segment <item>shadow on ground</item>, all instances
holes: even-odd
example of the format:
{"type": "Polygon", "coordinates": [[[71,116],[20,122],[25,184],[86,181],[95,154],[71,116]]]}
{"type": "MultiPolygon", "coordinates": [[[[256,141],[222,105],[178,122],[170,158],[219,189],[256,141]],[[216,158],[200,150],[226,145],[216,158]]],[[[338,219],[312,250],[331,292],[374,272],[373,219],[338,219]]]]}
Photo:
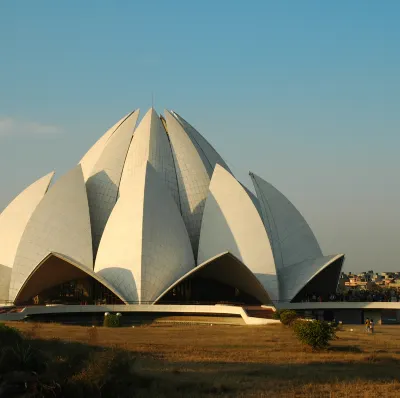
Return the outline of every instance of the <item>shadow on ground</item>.
{"type": "MultiPolygon", "coordinates": [[[[317,390],[326,391],[328,385],[347,389],[360,383],[387,384],[400,395],[400,361],[385,352],[364,353],[358,361],[317,361],[310,363],[277,364],[209,362],[198,361],[188,362],[172,362],[134,351],[125,350],[123,346],[105,347],[96,346],[95,339],[92,335],[90,344],[63,341],[56,339],[47,340],[33,339],[29,340],[30,345],[44,354],[47,362],[47,370],[39,377],[45,391],[36,396],[71,397],[114,397],[153,396],[161,397],[250,396],[258,392],[270,397],[291,396],[295,390],[300,393],[296,397],[313,395],[301,395],[301,391],[308,391],[311,385],[317,390]]],[[[334,351],[363,353],[357,346],[347,347],[336,346],[329,349],[334,351]]]]}

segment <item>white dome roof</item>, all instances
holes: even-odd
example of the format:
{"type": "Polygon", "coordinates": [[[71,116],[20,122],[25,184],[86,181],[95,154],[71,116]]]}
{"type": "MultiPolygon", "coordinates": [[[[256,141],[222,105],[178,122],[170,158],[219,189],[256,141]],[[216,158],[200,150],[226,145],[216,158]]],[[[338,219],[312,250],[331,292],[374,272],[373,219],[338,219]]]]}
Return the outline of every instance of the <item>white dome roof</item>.
{"type": "MultiPolygon", "coordinates": [[[[101,137],[86,154],[78,165],[47,190],[52,174],[43,177],[20,194],[0,215],[0,301],[18,301],[57,282],[64,282],[73,276],[86,274],[110,290],[124,302],[154,303],[179,284],[196,276],[210,278],[242,290],[262,301],[293,300],[323,269],[335,267],[334,276],[340,273],[344,255],[324,257],[312,231],[297,209],[274,187],[251,172],[257,197],[235,179],[226,163],[202,135],[174,111],[167,111],[160,118],[152,107],[136,127],[139,111],[133,111],[118,122],[101,137]],[[37,282],[53,268],[55,274],[45,283],[37,282]],[[41,269],[40,278],[34,276],[41,269]]],[[[336,288],[338,280],[326,280],[326,289],[336,288]]]]}

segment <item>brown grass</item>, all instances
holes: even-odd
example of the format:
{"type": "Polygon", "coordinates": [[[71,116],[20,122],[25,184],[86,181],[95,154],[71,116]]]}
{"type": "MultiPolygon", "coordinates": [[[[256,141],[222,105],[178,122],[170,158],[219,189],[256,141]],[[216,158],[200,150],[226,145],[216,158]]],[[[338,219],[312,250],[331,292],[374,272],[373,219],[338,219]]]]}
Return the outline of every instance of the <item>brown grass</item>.
{"type": "Polygon", "coordinates": [[[331,398],[348,397],[400,397],[400,326],[378,326],[374,335],[365,334],[362,326],[347,327],[338,333],[338,338],[327,351],[314,352],[302,346],[294,337],[291,330],[282,326],[254,327],[249,326],[156,324],[131,328],[108,329],[58,325],[54,324],[41,324],[38,328],[26,323],[12,323],[15,327],[39,339],[42,350],[50,352],[61,361],[73,346],[76,351],[89,353],[95,346],[114,347],[128,351],[135,357],[134,366],[136,374],[153,382],[136,391],[135,396],[195,397],[199,396],[282,397],[327,397],[331,398]]]}

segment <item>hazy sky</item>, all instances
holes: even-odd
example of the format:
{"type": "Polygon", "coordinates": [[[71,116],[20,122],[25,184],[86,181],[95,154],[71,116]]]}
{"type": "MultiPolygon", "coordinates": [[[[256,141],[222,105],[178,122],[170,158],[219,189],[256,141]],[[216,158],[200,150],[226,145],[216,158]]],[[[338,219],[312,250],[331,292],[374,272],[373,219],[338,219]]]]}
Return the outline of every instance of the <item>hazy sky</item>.
{"type": "Polygon", "coordinates": [[[156,110],[174,109],[198,129],[223,156],[239,179],[249,186],[248,170],[254,172],[273,184],[295,204],[311,225],[325,254],[346,253],[345,270],[400,270],[398,256],[400,221],[400,136],[400,1],[304,1],[222,1],[121,1],[12,1],[0,0],[0,211],[18,193],[36,179],[54,169],[59,176],[72,167],[101,134],[128,111],[140,107],[143,114],[151,105],[151,96],[154,91],[156,110]]]}

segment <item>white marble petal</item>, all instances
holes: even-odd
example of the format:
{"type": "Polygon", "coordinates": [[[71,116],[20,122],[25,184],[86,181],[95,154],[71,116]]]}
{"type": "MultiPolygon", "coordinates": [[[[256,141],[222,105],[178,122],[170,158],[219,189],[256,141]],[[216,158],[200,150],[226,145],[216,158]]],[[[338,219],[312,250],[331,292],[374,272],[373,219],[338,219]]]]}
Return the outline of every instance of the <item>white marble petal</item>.
{"type": "Polygon", "coordinates": [[[157,303],[165,294],[185,280],[196,276],[202,278],[214,280],[238,289],[243,292],[252,296],[259,300],[263,304],[269,304],[271,301],[265,289],[253,273],[237,258],[229,252],[225,252],[211,258],[196,267],[180,278],[170,286],[159,296],[155,302],[157,303]]]}
{"type": "Polygon", "coordinates": [[[194,267],[194,259],[186,229],[177,206],[157,171],[147,162],[132,174],[129,180],[125,181],[123,190],[111,215],[106,227],[100,244],[95,266],[95,272],[99,274],[118,290],[129,302],[151,303],[171,284],[194,267]]]}
{"type": "Polygon", "coordinates": [[[305,260],[318,258],[323,256],[318,243],[311,229],[301,214],[285,196],[270,184],[253,173],[250,173],[259,201],[265,227],[269,235],[276,263],[278,269],[295,264],[299,263],[305,260]]]}
{"type": "Polygon", "coordinates": [[[339,259],[344,258],[344,254],[338,254],[336,255],[324,256],[314,259],[307,259],[300,263],[285,267],[278,271],[279,272],[280,288],[281,286],[280,295],[280,300],[283,302],[288,302],[292,300],[302,288],[322,271],[339,259]]]}
{"type": "Polygon", "coordinates": [[[95,280],[104,286],[117,296],[122,302],[126,302],[121,294],[99,275],[95,274],[93,270],[73,259],[59,253],[51,252],[42,259],[26,279],[17,296],[16,303],[20,304],[28,302],[35,296],[48,289],[66,282],[73,280],[91,278],[95,280]]]}
{"type": "Polygon", "coordinates": [[[35,209],[45,194],[48,188],[54,173],[52,172],[41,178],[32,184],[19,194],[3,211],[0,215],[0,267],[5,267],[0,274],[0,301],[8,301],[8,293],[11,274],[11,269],[13,266],[17,249],[26,226],[35,209]]]}
{"type": "Polygon", "coordinates": [[[19,194],[3,211],[0,215],[0,264],[9,267],[13,266],[15,255],[22,235],[27,224],[35,209],[42,199],[46,192],[52,179],[54,171],[41,178],[32,184],[19,194]]]}
{"type": "Polygon", "coordinates": [[[148,161],[158,173],[170,192],[178,206],[180,206],[177,178],[171,149],[168,137],[161,121],[154,109],[152,107],[145,115],[136,129],[127,155],[120,183],[119,194],[122,195],[126,187],[129,191],[129,185],[132,180],[132,176],[148,161]]]}
{"type": "Polygon", "coordinates": [[[9,289],[11,277],[12,268],[0,264],[0,304],[8,304],[9,298],[9,289]]]}
{"type": "Polygon", "coordinates": [[[101,154],[90,173],[88,178],[86,184],[90,213],[92,231],[93,247],[93,251],[95,255],[105,226],[118,197],[118,191],[122,173],[126,157],[132,138],[133,132],[135,128],[138,116],[138,110],[128,116],[117,128],[107,142],[101,154]]]}
{"type": "Polygon", "coordinates": [[[197,264],[202,263],[222,252],[228,251],[241,261],[257,276],[272,300],[278,300],[278,282],[274,260],[268,236],[258,212],[247,192],[239,182],[226,170],[222,166],[216,165],[212,179],[205,207],[201,231],[197,264]]]}
{"type": "Polygon", "coordinates": [[[184,119],[174,111],[171,111],[171,113],[180,123],[191,139],[193,143],[197,148],[200,154],[204,155],[205,158],[210,167],[211,175],[216,164],[219,164],[227,170],[231,172],[227,164],[218,153],[206,139],[191,125],[184,119]]]}
{"type": "Polygon", "coordinates": [[[109,129],[104,134],[87,152],[82,158],[80,162],[79,162],[81,166],[85,181],[90,177],[93,168],[100,157],[106,146],[109,139],[120,125],[132,114],[130,113],[126,115],[116,123],[109,129]]]}
{"type": "Polygon", "coordinates": [[[205,201],[208,193],[208,189],[212,172],[209,164],[200,154],[190,138],[176,118],[167,111],[165,111],[165,117],[170,141],[174,158],[180,198],[181,213],[187,229],[195,256],[197,254],[200,231],[205,201]]]}
{"type": "Polygon", "coordinates": [[[51,252],[58,252],[75,260],[93,270],[92,240],[91,236],[88,203],[81,166],[79,165],[72,170],[58,179],[45,195],[34,211],[27,224],[18,247],[12,272],[10,287],[10,300],[14,300],[25,280],[42,260],[51,252]]]}

